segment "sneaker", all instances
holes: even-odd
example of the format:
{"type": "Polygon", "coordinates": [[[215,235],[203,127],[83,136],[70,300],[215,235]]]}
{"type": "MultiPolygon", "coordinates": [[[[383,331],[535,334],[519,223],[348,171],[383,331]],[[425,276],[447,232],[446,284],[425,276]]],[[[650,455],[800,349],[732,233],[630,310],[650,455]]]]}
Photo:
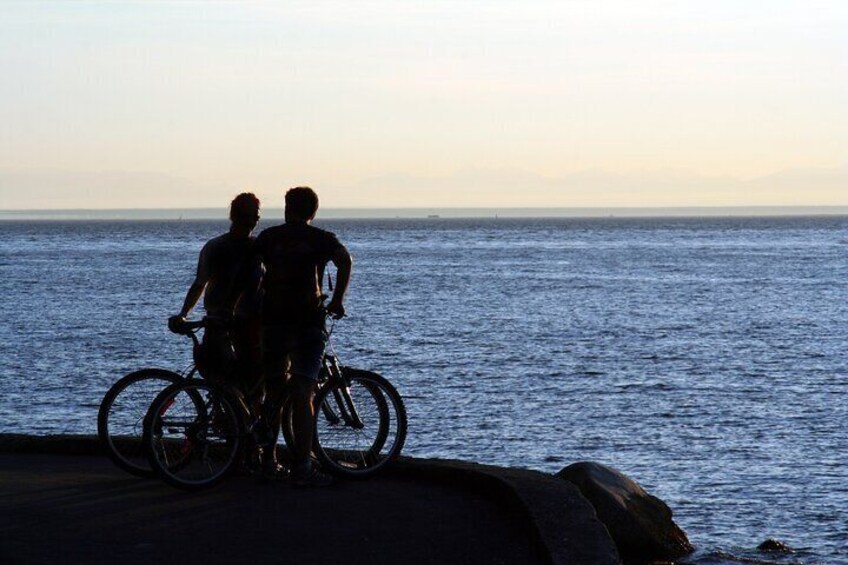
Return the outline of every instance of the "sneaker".
{"type": "Polygon", "coordinates": [[[310,460],[307,465],[296,469],[292,473],[294,485],[300,487],[324,487],[332,485],[334,481],[332,476],[322,471],[310,460]]]}

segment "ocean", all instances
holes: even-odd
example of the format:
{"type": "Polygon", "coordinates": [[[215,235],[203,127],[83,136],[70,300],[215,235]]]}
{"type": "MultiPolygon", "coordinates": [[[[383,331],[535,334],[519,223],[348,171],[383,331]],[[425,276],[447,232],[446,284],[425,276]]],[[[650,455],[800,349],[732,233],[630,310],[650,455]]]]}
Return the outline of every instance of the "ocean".
{"type": "MultiPolygon", "coordinates": [[[[746,558],[765,563],[848,563],[848,216],[817,217],[511,218],[329,219],[315,223],[338,234],[356,258],[347,306],[349,317],[337,324],[332,340],[343,363],[380,372],[395,383],[405,398],[410,415],[405,455],[462,459],[555,472],[574,461],[594,460],[616,467],[672,506],[676,519],[698,549],[688,563],[734,563],[746,558]],[[774,537],[797,550],[780,558],[755,552],[757,544],[774,537]]],[[[204,241],[227,230],[226,221],[178,220],[4,220],[0,228],[0,433],[95,433],[98,402],[112,382],[129,371],[150,365],[180,370],[192,360],[186,340],[167,331],[166,318],[179,310],[204,241]]],[[[258,230],[276,223],[266,215],[258,230]]]]}

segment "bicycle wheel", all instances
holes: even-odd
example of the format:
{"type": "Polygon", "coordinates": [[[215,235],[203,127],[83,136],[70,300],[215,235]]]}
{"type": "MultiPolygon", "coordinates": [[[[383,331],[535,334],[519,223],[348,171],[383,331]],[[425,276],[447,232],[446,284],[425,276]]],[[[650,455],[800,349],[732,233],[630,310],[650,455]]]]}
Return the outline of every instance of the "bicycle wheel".
{"type": "Polygon", "coordinates": [[[153,476],[143,442],[143,421],[152,400],[166,387],[183,380],[181,376],[173,372],[161,369],[149,368],[133,372],[123,377],[113,384],[105,395],[99,407],[97,424],[98,428],[98,436],[110,459],[120,468],[136,476],[147,477],[153,476]]]}
{"type": "Polygon", "coordinates": [[[236,404],[223,389],[201,382],[188,382],[173,385],[158,395],[149,408],[144,427],[144,442],[147,447],[150,465],[165,482],[175,487],[187,490],[199,490],[212,487],[224,479],[234,468],[239,459],[243,438],[241,417],[236,404]]]}
{"type": "Polygon", "coordinates": [[[344,379],[350,385],[346,387],[333,382],[320,390],[316,397],[315,436],[315,453],[326,470],[336,475],[358,478],[371,475],[395,460],[402,450],[406,438],[407,426],[407,415],[402,399],[396,389],[382,376],[368,371],[346,368],[342,368],[344,379]]]}

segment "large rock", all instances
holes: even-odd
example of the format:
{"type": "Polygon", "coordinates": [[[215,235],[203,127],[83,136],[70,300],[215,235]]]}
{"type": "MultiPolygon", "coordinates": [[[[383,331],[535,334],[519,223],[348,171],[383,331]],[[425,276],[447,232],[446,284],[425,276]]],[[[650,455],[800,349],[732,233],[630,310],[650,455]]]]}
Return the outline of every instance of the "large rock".
{"type": "Polygon", "coordinates": [[[664,502],[648,493],[635,482],[617,470],[598,463],[580,462],[565,467],[556,476],[574,484],[594,507],[599,519],[607,528],[616,545],[621,556],[626,562],[675,559],[694,551],[685,533],[672,521],[672,512],[664,502]]]}
{"type": "Polygon", "coordinates": [[[762,552],[773,553],[782,553],[787,554],[794,553],[793,549],[782,542],[778,540],[769,538],[759,545],[757,549],[762,552]]]}

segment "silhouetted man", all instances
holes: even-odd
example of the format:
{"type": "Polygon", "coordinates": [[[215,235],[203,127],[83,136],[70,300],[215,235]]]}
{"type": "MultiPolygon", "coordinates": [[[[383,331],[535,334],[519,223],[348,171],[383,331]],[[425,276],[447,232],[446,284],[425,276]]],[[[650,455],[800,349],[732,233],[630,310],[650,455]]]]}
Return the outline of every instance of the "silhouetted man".
{"type": "Polygon", "coordinates": [[[257,247],[265,267],[263,315],[263,345],[265,378],[281,384],[288,373],[293,413],[293,428],[295,440],[292,476],[296,484],[322,486],[331,483],[330,477],[317,469],[310,457],[313,435],[313,398],[326,344],[325,313],[341,318],[345,313],[343,302],[350,278],[352,263],[351,255],[333,234],[310,225],[318,209],[318,197],[310,187],[295,187],[285,194],[285,223],[265,230],[257,237],[257,247]],[[337,282],[332,298],[324,310],[322,283],[326,264],[331,261],[338,267],[337,282]]]}
{"type": "Polygon", "coordinates": [[[246,392],[257,385],[261,376],[261,351],[259,311],[262,269],[251,234],[259,219],[260,202],[253,193],[241,193],[231,202],[230,213],[231,226],[228,232],[208,241],[200,252],[195,280],[188,290],[180,314],[169,318],[169,328],[176,332],[203,294],[206,321],[199,367],[204,375],[214,378],[224,378],[234,373],[238,361],[239,386],[246,392]]]}

